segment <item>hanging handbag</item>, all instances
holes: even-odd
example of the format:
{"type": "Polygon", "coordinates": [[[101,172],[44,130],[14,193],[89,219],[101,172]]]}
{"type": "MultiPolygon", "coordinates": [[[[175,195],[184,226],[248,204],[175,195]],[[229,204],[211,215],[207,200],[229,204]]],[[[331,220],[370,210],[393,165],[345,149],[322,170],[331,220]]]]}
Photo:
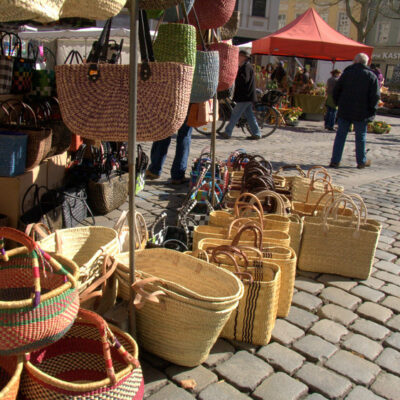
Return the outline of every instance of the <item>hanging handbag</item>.
{"type": "Polygon", "coordinates": [[[221,39],[224,40],[229,40],[236,36],[237,35],[240,23],[240,11],[234,11],[229,21],[221,27],[221,39]]]}
{"type": "Polygon", "coordinates": [[[0,94],[8,94],[11,92],[13,73],[13,68],[14,60],[11,56],[12,52],[11,48],[12,44],[12,34],[5,32],[1,32],[0,43],[0,94]],[[4,41],[8,39],[8,42],[6,42],[8,49],[8,53],[5,49],[5,45],[4,41]]]}
{"type": "Polygon", "coordinates": [[[17,56],[14,61],[13,72],[13,76],[12,87],[11,92],[15,94],[21,94],[30,93],[32,86],[32,81],[33,75],[35,68],[37,53],[32,44],[30,42],[28,45],[27,55],[26,58],[22,58],[22,44],[21,40],[17,35],[18,45],[17,56]]]}
{"type": "Polygon", "coordinates": [[[201,30],[211,29],[220,27],[226,24],[230,19],[235,8],[236,0],[196,0],[189,16],[190,23],[195,24],[194,9],[198,16],[200,26],[201,30]]]}
{"type": "MultiPolygon", "coordinates": [[[[129,101],[129,65],[107,64],[94,64],[64,65],[56,67],[56,75],[57,87],[63,120],[71,131],[76,134],[91,139],[117,141],[128,141],[129,101]]],[[[183,64],[164,62],[153,62],[151,41],[145,11],[140,11],[139,28],[142,56],[142,63],[139,67],[138,78],[138,102],[137,141],[157,141],[170,136],[181,127],[186,118],[189,104],[194,68],[183,64]]]]}
{"type": "Polygon", "coordinates": [[[55,89],[55,74],[54,69],[50,69],[46,61],[49,56],[53,58],[54,63],[55,65],[56,59],[54,53],[50,49],[39,46],[39,53],[41,60],[40,65],[41,69],[37,69],[33,72],[32,81],[32,90],[31,95],[35,96],[44,97],[50,97],[54,95],[55,89]]]}
{"type": "Polygon", "coordinates": [[[64,197],[64,201],[62,205],[63,223],[63,228],[71,228],[76,226],[85,222],[86,219],[89,215],[91,218],[91,224],[95,226],[95,222],[93,214],[87,202],[87,192],[85,188],[73,187],[63,189],[62,193],[64,197]]]}
{"type": "Polygon", "coordinates": [[[27,353],[44,347],[60,339],[70,328],[76,317],[79,307],[79,297],[77,287],[77,280],[79,276],[79,270],[75,263],[59,255],[51,256],[42,250],[36,242],[18,230],[10,228],[0,228],[1,251],[0,260],[0,290],[2,294],[2,300],[0,304],[0,317],[3,322],[0,327],[0,356],[27,353]],[[12,240],[23,246],[6,252],[4,248],[4,239],[12,240]]]}
{"type": "Polygon", "coordinates": [[[109,18],[113,17],[120,13],[120,12],[125,5],[126,0],[64,0],[64,4],[61,10],[60,14],[60,18],[79,18],[84,17],[88,19],[97,20],[105,20],[109,18]]]}
{"type": "Polygon", "coordinates": [[[59,19],[59,12],[65,0],[42,0],[38,1],[16,0],[1,1],[1,7],[0,22],[18,21],[29,20],[34,20],[42,23],[55,21],[59,19]]]}

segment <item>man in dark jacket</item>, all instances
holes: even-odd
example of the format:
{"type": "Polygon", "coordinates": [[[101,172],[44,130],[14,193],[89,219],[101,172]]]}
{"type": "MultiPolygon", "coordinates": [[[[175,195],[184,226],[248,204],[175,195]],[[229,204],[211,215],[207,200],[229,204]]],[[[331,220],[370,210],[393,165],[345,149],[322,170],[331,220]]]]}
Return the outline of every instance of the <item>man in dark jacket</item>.
{"type": "Polygon", "coordinates": [[[252,108],[253,102],[257,101],[256,92],[254,71],[250,63],[250,56],[248,52],[242,49],[239,53],[239,68],[235,83],[235,88],[233,100],[237,103],[234,108],[229,122],[224,131],[219,133],[223,138],[227,139],[231,138],[233,130],[243,113],[247,119],[252,135],[250,139],[257,140],[261,138],[260,130],[252,108]]]}
{"type": "Polygon", "coordinates": [[[347,135],[352,123],[355,129],[357,168],[362,169],[371,165],[371,161],[366,159],[366,143],[367,127],[368,123],[374,119],[380,95],[379,84],[375,75],[367,66],[369,60],[366,54],[360,53],[355,57],[353,65],[346,68],[334,88],[333,93],[333,99],[338,107],[338,129],[336,134],[330,166],[332,168],[338,168],[341,160],[347,135]]]}

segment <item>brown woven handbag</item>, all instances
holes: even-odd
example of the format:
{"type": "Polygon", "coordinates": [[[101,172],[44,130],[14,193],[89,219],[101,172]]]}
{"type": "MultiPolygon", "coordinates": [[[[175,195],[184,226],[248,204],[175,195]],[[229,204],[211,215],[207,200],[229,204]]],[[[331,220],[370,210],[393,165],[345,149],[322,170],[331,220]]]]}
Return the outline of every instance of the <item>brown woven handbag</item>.
{"type": "MultiPolygon", "coordinates": [[[[56,66],[56,79],[62,117],[68,128],[75,134],[80,135],[86,138],[107,141],[128,141],[129,101],[129,65],[107,64],[81,64],[56,66]]],[[[140,26],[140,39],[142,54],[142,63],[139,67],[138,81],[137,126],[137,140],[142,141],[157,141],[170,136],[180,128],[186,117],[190,99],[194,67],[174,62],[149,62],[154,60],[151,46],[150,33],[148,28],[147,19],[141,11],[140,26]]]]}

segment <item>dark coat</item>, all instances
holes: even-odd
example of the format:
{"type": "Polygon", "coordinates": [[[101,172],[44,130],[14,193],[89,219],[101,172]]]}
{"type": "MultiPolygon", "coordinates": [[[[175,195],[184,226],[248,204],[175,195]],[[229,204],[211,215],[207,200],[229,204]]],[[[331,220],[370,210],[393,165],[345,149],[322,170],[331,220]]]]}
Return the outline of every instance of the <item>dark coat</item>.
{"type": "Polygon", "coordinates": [[[359,121],[366,120],[373,121],[380,97],[380,92],[378,80],[373,72],[367,66],[357,63],[346,68],[333,89],[333,98],[338,107],[338,116],[349,121],[359,121]]]}
{"type": "Polygon", "coordinates": [[[245,62],[241,67],[239,67],[235,82],[235,88],[233,100],[236,102],[253,102],[257,101],[255,80],[255,76],[253,68],[249,62],[245,62]]]}

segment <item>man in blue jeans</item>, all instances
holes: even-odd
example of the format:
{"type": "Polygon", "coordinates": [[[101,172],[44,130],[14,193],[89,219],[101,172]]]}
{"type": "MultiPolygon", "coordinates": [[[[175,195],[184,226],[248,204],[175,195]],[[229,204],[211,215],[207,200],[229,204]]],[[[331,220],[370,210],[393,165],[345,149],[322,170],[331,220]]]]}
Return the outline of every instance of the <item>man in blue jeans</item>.
{"type": "Polygon", "coordinates": [[[331,161],[329,167],[334,168],[339,168],[348,132],[352,123],[355,129],[356,153],[357,168],[362,169],[371,165],[371,160],[367,160],[366,155],[366,143],[367,127],[368,123],[374,119],[380,96],[380,92],[378,80],[375,75],[367,66],[369,59],[365,53],[357,54],[352,65],[346,68],[333,89],[333,99],[338,108],[338,127],[334,143],[331,161]]]}
{"type": "MultiPolygon", "coordinates": [[[[190,149],[191,141],[192,127],[186,126],[186,120],[178,131],[176,141],[176,150],[174,160],[171,169],[171,183],[177,185],[190,181],[185,176],[190,149]]],[[[171,142],[171,137],[159,141],[153,142],[150,158],[151,158],[151,162],[146,173],[146,177],[152,180],[160,178],[162,170],[167,154],[169,146],[171,142]]]]}
{"type": "Polygon", "coordinates": [[[225,132],[219,132],[220,136],[226,139],[231,138],[233,130],[242,115],[246,117],[252,135],[248,138],[250,139],[257,140],[261,138],[261,133],[255,116],[252,107],[253,103],[257,100],[256,92],[254,71],[250,63],[250,54],[244,50],[239,51],[239,67],[235,83],[235,88],[233,100],[237,103],[234,108],[229,122],[225,129],[225,132]]]}

